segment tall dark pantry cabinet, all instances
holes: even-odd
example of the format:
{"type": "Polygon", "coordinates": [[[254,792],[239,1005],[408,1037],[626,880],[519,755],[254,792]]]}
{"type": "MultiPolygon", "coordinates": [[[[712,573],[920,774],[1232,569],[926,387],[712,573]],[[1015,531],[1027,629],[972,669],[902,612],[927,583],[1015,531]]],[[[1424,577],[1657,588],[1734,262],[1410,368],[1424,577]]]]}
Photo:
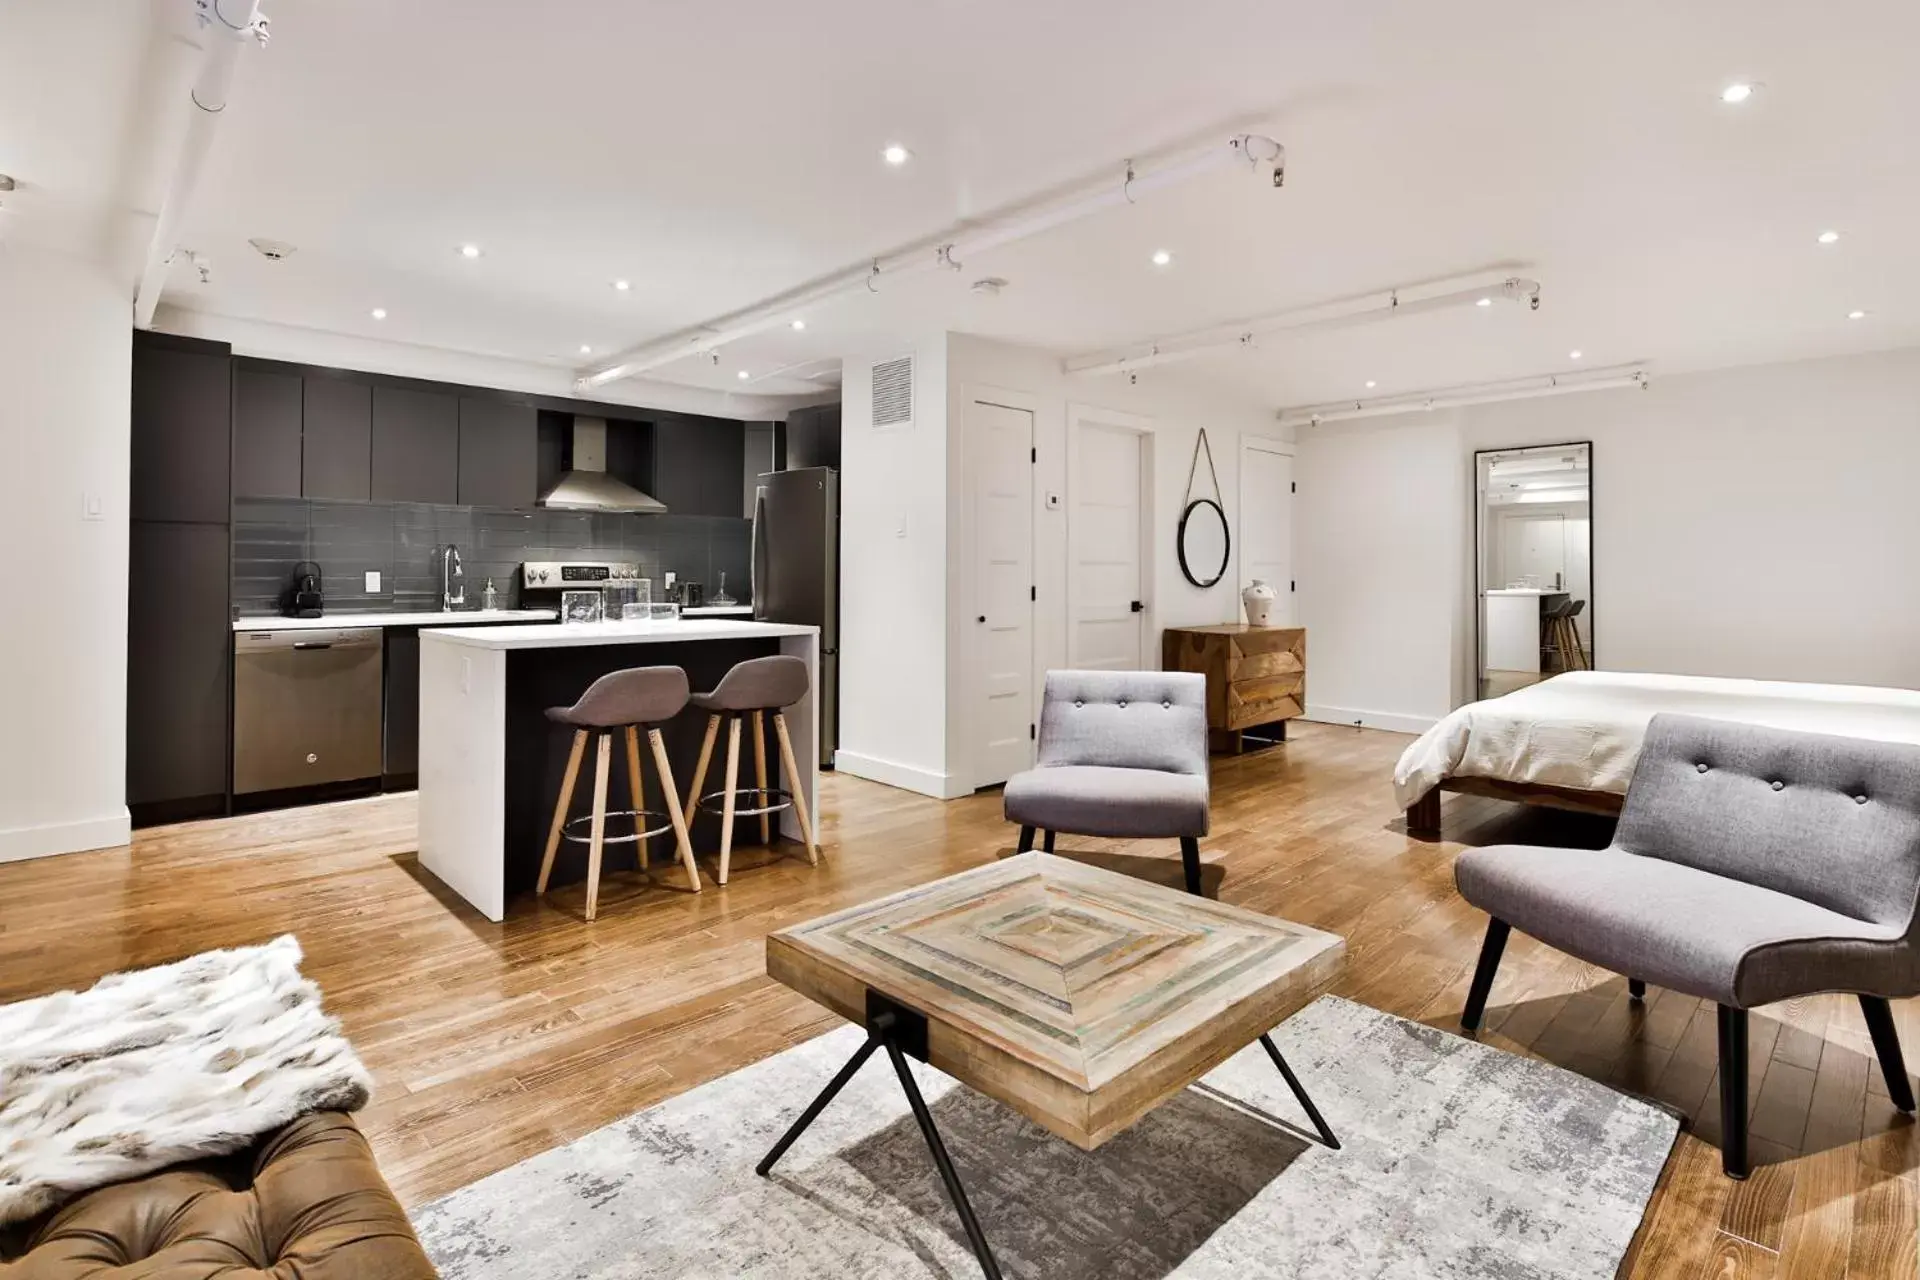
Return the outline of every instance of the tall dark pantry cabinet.
{"type": "Polygon", "coordinates": [[[127,798],[137,823],[222,813],[226,805],[231,647],[229,592],[233,385],[228,344],[139,331],[133,336],[127,724],[127,798]]]}

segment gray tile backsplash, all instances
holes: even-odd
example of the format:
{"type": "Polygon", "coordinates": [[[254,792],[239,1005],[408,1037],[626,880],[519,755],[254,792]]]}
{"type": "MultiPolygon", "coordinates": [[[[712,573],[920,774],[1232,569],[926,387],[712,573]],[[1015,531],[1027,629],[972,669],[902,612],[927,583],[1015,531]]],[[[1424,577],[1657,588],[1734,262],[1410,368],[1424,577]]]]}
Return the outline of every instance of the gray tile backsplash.
{"type": "Polygon", "coordinates": [[[639,563],[660,592],[665,570],[703,584],[712,596],[724,571],[729,592],[747,600],[751,529],[749,520],[727,517],[510,511],[441,505],[236,498],[233,515],[233,603],[241,615],[273,614],[295,562],[308,559],[321,565],[326,611],[332,613],[432,610],[440,607],[436,551],[451,541],[463,557],[468,607],[478,607],[486,580],[492,577],[504,608],[519,605],[517,571],[523,561],[600,560],[639,563]],[[364,591],[364,573],[381,572],[381,592],[364,591]]]}

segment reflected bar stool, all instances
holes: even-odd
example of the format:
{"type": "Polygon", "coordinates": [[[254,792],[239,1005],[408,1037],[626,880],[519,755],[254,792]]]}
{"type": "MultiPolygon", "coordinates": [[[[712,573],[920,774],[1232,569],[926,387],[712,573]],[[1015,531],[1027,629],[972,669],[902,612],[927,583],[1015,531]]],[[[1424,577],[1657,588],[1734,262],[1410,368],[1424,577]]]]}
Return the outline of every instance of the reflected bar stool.
{"type": "Polygon", "coordinates": [[[783,711],[806,697],[810,685],[806,664],[799,656],[781,655],[745,660],[733,666],[712,692],[692,696],[691,705],[711,713],[688,796],[686,811],[691,817],[702,811],[721,815],[722,833],[717,880],[723,886],[728,880],[735,818],[758,816],[762,844],[771,844],[770,814],[791,807],[801,830],[809,863],[817,865],[818,851],[804,794],[805,784],[796,764],[783,711]],[[724,789],[702,796],[701,792],[722,719],[729,722],[724,789]],[[789,789],[768,788],[763,722],[770,711],[789,789]],[[739,788],[738,775],[741,728],[751,718],[756,786],[739,788]],[[752,807],[738,807],[741,796],[752,796],[752,807]]]}
{"type": "Polygon", "coordinates": [[[689,702],[689,682],[684,670],[674,665],[619,670],[598,678],[572,706],[547,709],[549,720],[572,727],[575,731],[540,870],[536,892],[544,897],[561,838],[590,845],[585,919],[595,920],[608,816],[630,818],[633,834],[611,837],[611,843],[637,843],[641,870],[649,871],[649,838],[671,830],[692,891],[702,888],[659,725],[679,714],[689,702]],[[624,732],[631,810],[607,813],[607,801],[612,737],[615,731],[624,732]],[[598,738],[592,812],[569,823],[567,818],[589,734],[598,738]],[[639,729],[647,730],[667,813],[647,810],[638,743],[639,729]],[[590,829],[585,837],[569,830],[585,823],[590,829]],[[667,822],[647,828],[647,819],[667,818],[667,822]]]}

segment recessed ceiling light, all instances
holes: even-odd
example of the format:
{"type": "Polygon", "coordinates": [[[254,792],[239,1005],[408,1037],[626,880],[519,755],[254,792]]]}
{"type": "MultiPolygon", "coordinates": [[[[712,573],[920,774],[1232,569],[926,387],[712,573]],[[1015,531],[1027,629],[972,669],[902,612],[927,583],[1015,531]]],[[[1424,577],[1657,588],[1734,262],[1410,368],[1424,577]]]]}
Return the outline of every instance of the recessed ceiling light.
{"type": "Polygon", "coordinates": [[[1491,297],[1481,297],[1476,302],[1476,306],[1483,308],[1491,307],[1492,301],[1491,297]]]}
{"type": "Polygon", "coordinates": [[[1579,349],[1574,349],[1569,352],[1569,359],[1577,361],[1583,357],[1583,352],[1579,349]]]}
{"type": "Polygon", "coordinates": [[[580,355],[587,355],[591,354],[593,349],[590,344],[581,344],[578,349],[580,355]]]}
{"type": "Polygon", "coordinates": [[[1376,387],[1377,383],[1375,380],[1367,380],[1364,385],[1368,389],[1372,389],[1376,387]]]}
{"type": "Polygon", "coordinates": [[[468,243],[462,245],[459,250],[462,256],[468,259],[475,259],[481,256],[481,248],[476,244],[468,243]]]}
{"type": "Polygon", "coordinates": [[[1738,104],[1743,103],[1750,99],[1756,88],[1754,84],[1743,82],[1737,82],[1728,85],[1721,91],[1720,98],[1723,103],[1732,104],[1738,104]]]}
{"type": "Polygon", "coordinates": [[[1869,313],[1864,310],[1856,309],[1848,313],[1848,319],[1853,320],[1857,320],[1865,318],[1869,313]]]}
{"type": "Polygon", "coordinates": [[[1164,249],[1155,251],[1150,258],[1154,266],[1163,267],[1169,266],[1173,258],[1170,252],[1164,249]]]}
{"type": "Polygon", "coordinates": [[[371,315],[375,320],[383,320],[387,318],[388,313],[386,309],[381,307],[372,308],[371,315]]]}
{"type": "Polygon", "coordinates": [[[612,287],[617,291],[624,292],[630,290],[631,286],[630,281],[623,279],[617,279],[612,282],[612,287]]]}
{"type": "Polygon", "coordinates": [[[1830,245],[1836,243],[1840,238],[1839,232],[1832,230],[1828,230],[1821,232],[1817,238],[1819,244],[1826,245],[1830,245]]]}
{"type": "Polygon", "coordinates": [[[790,328],[795,331],[803,331],[806,327],[806,321],[802,318],[795,318],[790,323],[790,328]]]}
{"type": "Polygon", "coordinates": [[[882,151],[883,160],[890,165],[897,166],[904,165],[911,157],[911,153],[905,146],[898,143],[889,143],[882,151]]]}
{"type": "Polygon", "coordinates": [[[749,371],[743,369],[738,371],[737,372],[736,377],[740,380],[748,380],[751,376],[749,371]]]}

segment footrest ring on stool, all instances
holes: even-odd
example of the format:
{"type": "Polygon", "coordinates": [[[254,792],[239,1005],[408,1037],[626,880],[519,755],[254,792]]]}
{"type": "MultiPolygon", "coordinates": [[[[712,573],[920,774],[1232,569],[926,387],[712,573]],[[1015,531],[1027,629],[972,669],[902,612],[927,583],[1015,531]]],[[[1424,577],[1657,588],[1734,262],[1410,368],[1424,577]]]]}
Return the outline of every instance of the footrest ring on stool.
{"type": "MultiPolygon", "coordinates": [[[[640,840],[674,832],[673,825],[664,811],[644,810],[610,811],[605,812],[604,818],[610,822],[614,819],[624,819],[631,831],[625,835],[603,834],[602,844],[634,843],[640,840]],[[639,822],[643,819],[659,819],[662,825],[641,829],[639,822]]],[[[562,829],[562,837],[570,842],[586,844],[591,843],[592,814],[571,819],[562,829]],[[577,827],[581,834],[574,833],[577,827]]]]}
{"type": "MultiPolygon", "coordinates": [[[[787,789],[743,787],[732,793],[737,797],[753,797],[758,807],[734,807],[735,818],[758,816],[792,808],[792,793],[787,789]]],[[[698,798],[694,805],[695,811],[724,816],[724,799],[728,793],[723,789],[698,798]]]]}

